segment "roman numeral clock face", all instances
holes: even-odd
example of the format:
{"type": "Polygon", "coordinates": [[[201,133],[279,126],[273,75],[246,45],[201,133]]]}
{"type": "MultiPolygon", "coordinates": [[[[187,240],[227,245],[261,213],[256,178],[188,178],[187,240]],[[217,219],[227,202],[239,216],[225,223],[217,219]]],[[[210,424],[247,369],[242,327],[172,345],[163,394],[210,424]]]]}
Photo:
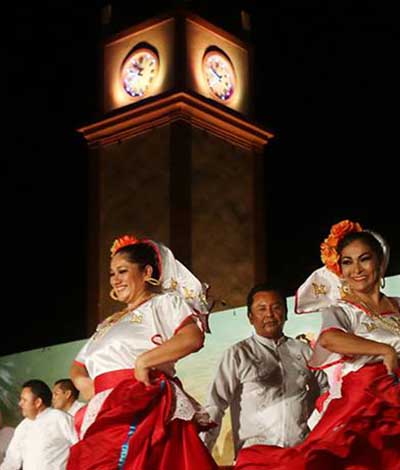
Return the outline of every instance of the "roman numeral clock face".
{"type": "Polygon", "coordinates": [[[232,97],[235,91],[235,74],[233,66],[228,57],[221,51],[209,51],[204,55],[202,64],[203,74],[208,86],[209,90],[214,97],[226,102],[232,97]]]}
{"type": "Polygon", "coordinates": [[[142,48],[135,51],[126,59],[122,68],[121,77],[124,90],[132,97],[142,97],[150,92],[152,83],[158,72],[159,64],[159,60],[156,53],[150,49],[142,48]]]}

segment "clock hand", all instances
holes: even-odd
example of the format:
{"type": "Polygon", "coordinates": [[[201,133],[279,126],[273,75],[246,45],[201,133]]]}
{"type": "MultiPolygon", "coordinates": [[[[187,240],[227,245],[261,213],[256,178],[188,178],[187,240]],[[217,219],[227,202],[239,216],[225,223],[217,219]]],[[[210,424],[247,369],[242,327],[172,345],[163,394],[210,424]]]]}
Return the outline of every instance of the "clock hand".
{"type": "Polygon", "coordinates": [[[212,73],[218,80],[219,81],[221,81],[222,77],[222,75],[219,75],[213,67],[210,67],[210,69],[212,73]]]}
{"type": "Polygon", "coordinates": [[[137,75],[139,76],[143,76],[143,73],[142,73],[144,69],[142,69],[144,68],[138,65],[136,65],[137,75]]]}

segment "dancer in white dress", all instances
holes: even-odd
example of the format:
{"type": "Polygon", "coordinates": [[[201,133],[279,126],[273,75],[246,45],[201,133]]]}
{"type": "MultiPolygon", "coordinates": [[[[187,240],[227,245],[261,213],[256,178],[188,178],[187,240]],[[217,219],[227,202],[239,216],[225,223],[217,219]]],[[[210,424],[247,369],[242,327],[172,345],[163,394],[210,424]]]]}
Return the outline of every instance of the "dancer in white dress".
{"type": "Polygon", "coordinates": [[[197,434],[198,426],[204,423],[204,417],[198,404],[182,390],[179,382],[175,377],[174,362],[203,347],[205,316],[208,312],[204,287],[173,255],[167,247],[149,240],[138,240],[128,235],[115,241],[112,248],[110,279],[112,289],[111,296],[127,305],[126,309],[114,314],[99,325],[97,330],[79,353],[71,369],[71,378],[84,397],[90,400],[87,409],[78,412],[76,418],[81,441],[71,449],[68,470],[120,469],[131,470],[143,467],[162,470],[176,469],[187,470],[200,468],[215,469],[216,465],[197,434]]]}

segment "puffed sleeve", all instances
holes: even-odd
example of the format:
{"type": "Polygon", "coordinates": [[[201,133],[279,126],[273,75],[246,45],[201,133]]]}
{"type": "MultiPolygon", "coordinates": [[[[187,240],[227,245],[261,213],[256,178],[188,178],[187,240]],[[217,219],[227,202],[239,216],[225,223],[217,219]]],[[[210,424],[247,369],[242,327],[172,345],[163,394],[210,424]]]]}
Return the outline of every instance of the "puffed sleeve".
{"type": "Polygon", "coordinates": [[[78,365],[85,366],[86,363],[87,353],[88,348],[92,341],[92,338],[90,338],[81,349],[78,353],[73,362],[78,365]]]}
{"type": "Polygon", "coordinates": [[[173,294],[166,294],[159,296],[156,306],[156,314],[155,318],[159,331],[163,332],[164,339],[169,339],[181,329],[191,318],[195,318],[194,313],[189,305],[180,296],[173,294]]]}
{"type": "MultiPolygon", "coordinates": [[[[322,310],[322,321],[320,335],[324,332],[335,329],[346,332],[353,332],[354,328],[352,315],[340,306],[332,306],[322,310]]],[[[323,369],[332,366],[341,362],[345,359],[342,354],[332,352],[322,347],[318,339],[315,345],[314,350],[309,362],[309,367],[312,369],[323,369]]]]}
{"type": "Polygon", "coordinates": [[[320,335],[325,331],[333,329],[338,329],[342,331],[351,332],[355,329],[352,320],[352,316],[346,311],[341,307],[337,306],[333,307],[334,306],[327,308],[322,311],[322,321],[320,335]]]}

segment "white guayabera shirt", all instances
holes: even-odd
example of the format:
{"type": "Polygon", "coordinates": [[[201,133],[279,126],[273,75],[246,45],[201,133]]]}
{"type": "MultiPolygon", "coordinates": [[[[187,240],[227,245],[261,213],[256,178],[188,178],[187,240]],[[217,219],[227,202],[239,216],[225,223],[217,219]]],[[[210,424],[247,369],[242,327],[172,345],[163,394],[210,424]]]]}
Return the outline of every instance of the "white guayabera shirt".
{"type": "Polygon", "coordinates": [[[46,408],[33,420],[26,418],[16,427],[14,435],[8,448],[4,462],[0,465],[0,470],[20,470],[21,466],[25,470],[65,470],[68,458],[70,446],[77,441],[73,426],[73,420],[70,415],[62,411],[50,408],[46,408]]]}
{"type": "Polygon", "coordinates": [[[283,336],[277,342],[255,334],[254,335],[232,346],[225,351],[210,390],[206,409],[217,426],[202,436],[207,447],[211,450],[219,433],[221,422],[226,409],[230,406],[235,454],[243,447],[259,444],[287,447],[295,445],[303,440],[308,433],[307,420],[313,409],[315,400],[328,385],[324,372],[313,372],[308,369],[307,362],[312,352],[308,345],[298,340],[283,336]]]}

